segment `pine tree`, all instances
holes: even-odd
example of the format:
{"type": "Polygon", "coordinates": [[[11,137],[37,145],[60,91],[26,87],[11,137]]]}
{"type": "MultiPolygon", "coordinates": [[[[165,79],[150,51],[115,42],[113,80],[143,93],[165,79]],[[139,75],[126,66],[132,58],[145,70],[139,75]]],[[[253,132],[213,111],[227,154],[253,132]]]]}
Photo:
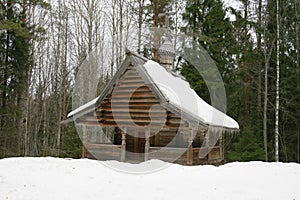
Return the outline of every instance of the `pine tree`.
{"type": "Polygon", "coordinates": [[[1,31],[0,36],[0,53],[0,75],[1,73],[0,82],[1,86],[0,88],[1,98],[0,96],[1,108],[0,114],[1,120],[0,130],[2,138],[2,145],[4,149],[4,156],[8,154],[13,155],[24,155],[25,142],[27,135],[26,127],[27,123],[27,100],[29,84],[29,76],[33,65],[32,48],[32,42],[35,38],[35,34],[39,29],[28,22],[28,8],[34,6],[48,6],[42,0],[22,1],[9,0],[9,1],[1,0],[0,14],[1,22],[0,27],[1,31]]]}
{"type": "MultiPolygon", "coordinates": [[[[225,17],[226,13],[220,0],[207,0],[203,1],[195,0],[189,0],[185,11],[182,18],[187,22],[187,26],[181,29],[194,40],[194,42],[202,46],[212,58],[218,68],[219,71],[222,75],[225,82],[230,80],[230,72],[233,68],[232,56],[234,53],[232,46],[235,46],[232,32],[233,28],[228,18],[225,17]]],[[[189,62],[185,61],[181,69],[181,73],[188,80],[195,91],[204,99],[208,102],[210,102],[210,95],[204,80],[200,75],[196,68],[192,66],[189,62]]],[[[214,76],[209,70],[201,72],[214,76]]]]}

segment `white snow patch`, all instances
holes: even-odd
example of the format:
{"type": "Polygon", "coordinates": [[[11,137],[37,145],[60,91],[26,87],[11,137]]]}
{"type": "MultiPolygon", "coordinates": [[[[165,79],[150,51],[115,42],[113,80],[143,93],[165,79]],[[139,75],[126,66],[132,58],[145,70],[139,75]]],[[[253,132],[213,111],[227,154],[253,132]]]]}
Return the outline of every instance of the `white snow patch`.
{"type": "MultiPolygon", "coordinates": [[[[76,160],[52,158],[12,158],[0,160],[0,200],[64,200],[68,199],[77,200],[94,200],[105,199],[114,200],[125,199],[138,200],[142,199],[147,200],[159,199],[174,200],[188,199],[227,200],[239,200],[268,199],[276,200],[289,199],[300,199],[300,165],[291,163],[266,163],[260,162],[238,163],[230,163],[219,167],[209,166],[195,166],[191,167],[172,164],[169,167],[155,173],[139,175],[135,175],[117,172],[104,165],[114,161],[109,161],[103,162],[84,159],[76,160]]],[[[163,161],[152,160],[138,165],[122,163],[118,164],[131,167],[143,167],[143,165],[154,166],[163,161]]]]}
{"type": "Polygon", "coordinates": [[[68,118],[74,115],[75,115],[81,111],[84,110],[89,107],[93,105],[95,105],[95,104],[97,101],[99,97],[100,96],[96,97],[96,98],[81,106],[70,112],[67,116],[68,118]]]}
{"type": "MultiPolygon", "coordinates": [[[[237,0],[223,0],[223,6],[226,8],[230,8],[231,6],[234,10],[239,11],[240,11],[244,9],[243,3],[241,1],[237,0]]],[[[228,17],[230,21],[236,21],[236,16],[229,11],[228,12],[227,10],[225,18],[226,17],[227,19],[228,17]]]]}
{"type": "Polygon", "coordinates": [[[239,127],[238,123],[235,120],[211,106],[198,96],[194,90],[190,86],[188,82],[178,77],[176,77],[171,74],[163,67],[157,63],[153,61],[148,61],[144,66],[153,81],[165,96],[168,98],[169,102],[176,105],[183,110],[187,111],[198,117],[202,122],[212,125],[238,129],[239,127]]]}

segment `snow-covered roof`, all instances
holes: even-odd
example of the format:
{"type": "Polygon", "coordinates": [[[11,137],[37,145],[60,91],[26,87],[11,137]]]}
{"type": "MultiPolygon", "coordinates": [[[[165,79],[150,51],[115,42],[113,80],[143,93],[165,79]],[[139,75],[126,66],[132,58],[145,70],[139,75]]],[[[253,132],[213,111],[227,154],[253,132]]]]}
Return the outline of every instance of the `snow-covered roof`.
{"type": "Polygon", "coordinates": [[[150,76],[154,83],[164,95],[171,104],[173,104],[181,109],[193,114],[193,115],[198,117],[198,119],[207,124],[211,125],[224,127],[236,129],[239,129],[239,125],[235,120],[211,106],[198,96],[196,92],[191,88],[188,82],[182,79],[171,74],[162,66],[155,62],[150,60],[144,66],[147,71],[148,75],[150,76]]]}
{"type": "MultiPolygon", "coordinates": [[[[132,53],[131,55],[138,59],[138,63],[135,63],[137,68],[142,68],[142,70],[138,70],[139,73],[143,73],[141,77],[146,77],[150,80],[150,84],[156,85],[152,89],[158,90],[164,97],[168,103],[186,113],[196,119],[205,124],[210,125],[217,127],[223,127],[231,129],[239,129],[238,123],[233,119],[222,112],[216,109],[207,103],[197,95],[195,91],[190,87],[189,83],[181,78],[170,73],[162,66],[154,61],[143,59],[136,54],[132,53]]],[[[96,104],[104,98],[107,94],[106,92],[110,91],[113,87],[114,83],[122,73],[128,66],[124,60],[123,66],[119,68],[118,72],[113,78],[107,87],[108,89],[103,92],[106,94],[102,94],[98,97],[89,102],[74,110],[68,114],[68,118],[88,112],[94,110],[97,106],[96,104]]]]}
{"type": "Polygon", "coordinates": [[[80,112],[89,108],[93,106],[95,106],[96,103],[99,98],[100,97],[96,97],[96,98],[91,101],[90,101],[87,103],[81,106],[70,112],[67,116],[68,118],[75,115],[80,112]]]}

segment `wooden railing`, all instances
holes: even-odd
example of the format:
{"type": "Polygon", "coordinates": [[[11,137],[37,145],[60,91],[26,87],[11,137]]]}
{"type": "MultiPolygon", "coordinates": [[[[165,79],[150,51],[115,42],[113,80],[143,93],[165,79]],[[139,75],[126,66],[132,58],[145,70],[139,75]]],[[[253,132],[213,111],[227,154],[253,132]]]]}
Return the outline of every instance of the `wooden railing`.
{"type": "Polygon", "coordinates": [[[193,156],[195,161],[200,160],[201,160],[205,159],[209,161],[213,160],[217,160],[222,159],[221,151],[220,146],[214,146],[216,147],[211,147],[193,148],[193,156]]]}
{"type": "MultiPolygon", "coordinates": [[[[149,159],[157,159],[162,160],[168,162],[174,162],[182,164],[187,164],[188,159],[187,148],[163,147],[149,147],[149,159]]],[[[101,160],[116,160],[121,161],[121,145],[105,144],[86,144],[87,152],[87,158],[93,158],[101,160]]],[[[218,161],[222,160],[221,150],[219,146],[212,147],[206,148],[205,147],[199,148],[192,148],[192,160],[193,160],[192,164],[199,164],[208,162],[213,161],[218,161]]],[[[128,154],[128,160],[130,156],[128,154]]]]}
{"type": "Polygon", "coordinates": [[[150,147],[149,158],[152,159],[157,159],[169,162],[173,162],[180,159],[182,160],[179,162],[186,162],[186,149],[185,148],[181,148],[163,147],[150,147]],[[184,154],[185,156],[183,156],[184,154]]]}
{"type": "Polygon", "coordinates": [[[93,158],[101,160],[120,160],[121,158],[121,145],[105,144],[86,144],[85,147],[86,147],[88,152],[87,155],[88,158],[93,158]]]}

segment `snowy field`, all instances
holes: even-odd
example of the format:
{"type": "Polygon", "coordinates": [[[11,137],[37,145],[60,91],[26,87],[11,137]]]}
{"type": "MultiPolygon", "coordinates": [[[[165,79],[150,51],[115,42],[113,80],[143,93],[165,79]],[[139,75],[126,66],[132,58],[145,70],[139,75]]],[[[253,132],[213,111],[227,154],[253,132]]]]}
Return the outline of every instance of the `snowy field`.
{"type": "Polygon", "coordinates": [[[172,164],[165,168],[152,173],[148,173],[135,175],[113,170],[107,166],[117,165],[125,169],[138,170],[144,168],[149,168],[164,164],[162,161],[154,160],[137,165],[121,163],[114,161],[102,162],[89,160],[85,159],[75,160],[51,158],[12,158],[0,160],[0,200],[84,200],[137,199],[141,200],[154,199],[165,199],[169,200],[184,199],[201,199],[256,200],[263,200],[267,199],[274,200],[296,200],[300,199],[300,164],[266,163],[260,162],[238,163],[230,163],[220,167],[208,166],[197,166],[189,167],[172,164]]]}

